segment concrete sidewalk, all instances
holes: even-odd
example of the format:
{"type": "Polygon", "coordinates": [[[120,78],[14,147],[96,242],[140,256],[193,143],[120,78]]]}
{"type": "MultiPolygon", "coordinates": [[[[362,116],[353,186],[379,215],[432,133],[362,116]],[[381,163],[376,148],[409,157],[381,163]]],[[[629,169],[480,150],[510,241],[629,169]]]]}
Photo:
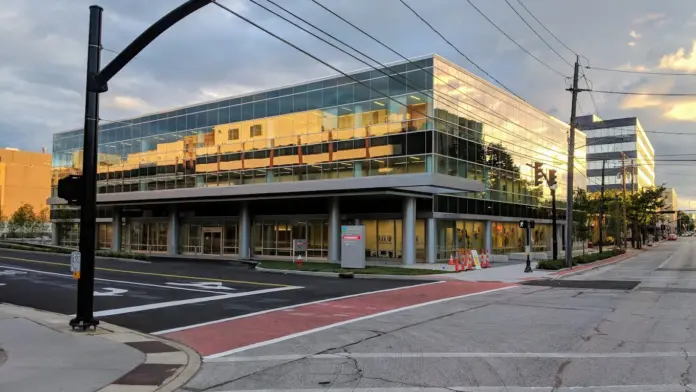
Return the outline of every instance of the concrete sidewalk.
{"type": "Polygon", "coordinates": [[[0,303],[0,391],[55,392],[62,391],[79,392],[154,391],[163,386],[171,386],[167,390],[174,390],[193,375],[199,366],[198,357],[193,351],[160,342],[148,336],[107,324],[92,332],[73,332],[68,325],[68,316],[0,303]],[[181,382],[174,382],[176,378],[182,378],[181,382]]]}
{"type": "Polygon", "coordinates": [[[551,276],[554,271],[536,270],[537,262],[532,262],[533,273],[524,273],[526,263],[520,263],[510,264],[506,263],[502,265],[498,264],[493,268],[467,271],[453,274],[447,274],[429,275],[428,278],[467,281],[492,281],[512,283],[522,282],[527,280],[547,278],[551,276]]]}

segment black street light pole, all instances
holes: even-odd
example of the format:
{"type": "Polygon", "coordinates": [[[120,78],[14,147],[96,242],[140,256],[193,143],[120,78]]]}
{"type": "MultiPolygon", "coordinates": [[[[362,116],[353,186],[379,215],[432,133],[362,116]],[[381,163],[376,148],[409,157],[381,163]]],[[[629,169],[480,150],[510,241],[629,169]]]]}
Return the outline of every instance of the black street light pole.
{"type": "Polygon", "coordinates": [[[552,209],[552,230],[553,234],[552,247],[552,254],[553,260],[557,260],[558,256],[558,248],[557,225],[557,221],[556,198],[556,184],[551,185],[552,209]]]}
{"type": "Polygon", "coordinates": [[[108,82],[127,64],[150,43],[166,30],[190,14],[213,2],[213,0],[187,0],[149,27],[112,60],[103,70],[100,63],[102,15],[103,9],[98,6],[90,6],[90,13],[86,90],[82,180],[82,195],[80,215],[80,273],[78,281],[77,306],[76,317],[70,320],[70,327],[85,330],[91,327],[95,328],[99,323],[94,317],[93,311],[96,217],[98,146],[99,94],[108,91],[108,82]]]}
{"type": "Polygon", "coordinates": [[[83,188],[82,203],[80,211],[80,231],[79,250],[81,255],[80,268],[80,277],[77,283],[77,310],[76,317],[70,321],[70,326],[74,328],[78,327],[84,330],[90,327],[96,327],[99,322],[93,318],[93,305],[96,217],[96,187],[98,136],[99,102],[99,93],[91,89],[94,79],[99,75],[100,66],[102,14],[103,10],[100,6],[90,6],[90,15],[87,66],[86,95],[84,132],[83,161],[82,167],[83,174],[83,188]]]}

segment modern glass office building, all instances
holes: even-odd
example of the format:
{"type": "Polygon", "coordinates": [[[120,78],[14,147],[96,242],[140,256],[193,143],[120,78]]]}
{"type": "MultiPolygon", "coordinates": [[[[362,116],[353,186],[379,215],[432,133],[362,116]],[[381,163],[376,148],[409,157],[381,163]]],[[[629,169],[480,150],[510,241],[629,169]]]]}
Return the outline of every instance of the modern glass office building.
{"type": "MultiPolygon", "coordinates": [[[[340,261],[340,226],[347,224],[365,225],[367,258],[406,263],[443,261],[457,248],[489,249],[496,253],[522,251],[524,236],[517,223],[521,219],[536,219],[533,247],[540,252],[550,248],[552,238],[549,187],[534,184],[532,166],[536,161],[558,171],[559,216],[564,212],[568,125],[537,109],[436,54],[394,64],[382,70],[365,70],[267,91],[263,91],[100,125],[99,136],[98,201],[99,217],[97,246],[133,251],[169,254],[265,258],[291,256],[292,239],[307,239],[309,257],[340,261]]],[[[53,152],[54,179],[80,170],[82,159],[82,129],[54,134],[53,152]]],[[[51,215],[58,229],[57,242],[76,246],[77,211],[55,204],[51,215]]],[[[584,147],[577,150],[577,173],[584,173],[584,147]]],[[[583,132],[577,131],[577,146],[585,145],[583,132]]],[[[582,175],[576,175],[576,185],[585,187],[582,175]]]]}
{"type": "Polygon", "coordinates": [[[604,120],[594,115],[578,116],[578,128],[583,130],[587,137],[587,174],[589,181],[588,190],[592,192],[600,191],[602,181],[602,167],[604,163],[604,179],[605,189],[622,189],[624,181],[621,176],[622,168],[622,156],[626,167],[626,190],[637,190],[644,187],[655,186],[654,156],[654,149],[639,121],[636,117],[604,120]]]}

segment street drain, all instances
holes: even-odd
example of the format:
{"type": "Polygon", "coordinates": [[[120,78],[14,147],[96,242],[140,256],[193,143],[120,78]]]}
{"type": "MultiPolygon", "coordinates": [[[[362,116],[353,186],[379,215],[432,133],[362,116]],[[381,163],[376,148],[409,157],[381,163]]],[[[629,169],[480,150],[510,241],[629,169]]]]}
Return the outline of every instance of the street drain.
{"type": "Polygon", "coordinates": [[[631,290],[637,286],[641,281],[624,281],[602,280],[536,280],[534,281],[525,282],[521,284],[524,285],[550,287],[564,288],[583,289],[618,290],[631,290]]]}

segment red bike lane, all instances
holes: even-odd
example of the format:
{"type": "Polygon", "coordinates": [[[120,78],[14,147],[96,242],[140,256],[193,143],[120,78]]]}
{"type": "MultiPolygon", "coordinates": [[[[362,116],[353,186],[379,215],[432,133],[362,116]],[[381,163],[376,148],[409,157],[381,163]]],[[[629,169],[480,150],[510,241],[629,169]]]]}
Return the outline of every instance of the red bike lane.
{"type": "Polygon", "coordinates": [[[445,281],[361,294],[347,297],[315,302],[222,320],[195,326],[181,328],[175,331],[162,333],[161,336],[178,341],[196,350],[204,357],[215,358],[333,327],[385,314],[473,295],[486,293],[516,286],[515,284],[496,282],[477,282],[445,281]]]}

